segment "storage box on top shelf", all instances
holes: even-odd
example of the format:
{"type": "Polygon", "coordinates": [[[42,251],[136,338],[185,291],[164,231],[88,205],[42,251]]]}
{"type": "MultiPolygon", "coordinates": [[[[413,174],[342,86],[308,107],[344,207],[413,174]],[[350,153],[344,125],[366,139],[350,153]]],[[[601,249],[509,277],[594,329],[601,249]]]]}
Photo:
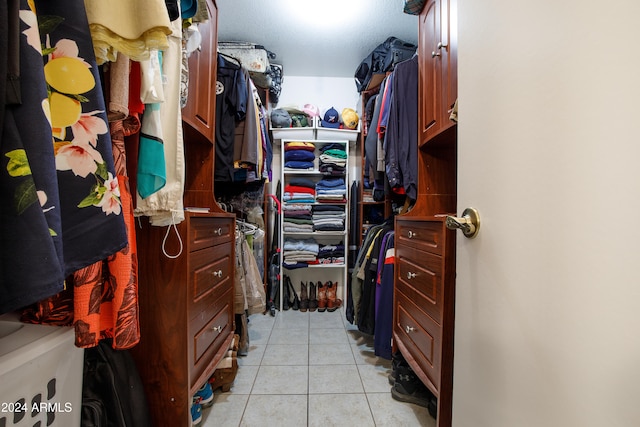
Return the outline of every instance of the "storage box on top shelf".
{"type": "Polygon", "coordinates": [[[84,350],[74,346],[75,334],[73,327],[50,326],[21,323],[12,313],[0,316],[0,398],[3,406],[0,412],[0,425],[23,426],[44,425],[71,426],[79,426],[82,412],[82,391],[84,350]]]}
{"type": "Polygon", "coordinates": [[[317,127],[317,118],[315,117],[310,119],[310,125],[306,127],[289,127],[285,128],[273,127],[270,120],[270,129],[273,139],[278,141],[285,140],[292,140],[307,141],[316,139],[315,134],[317,127]]]}
{"type": "Polygon", "coordinates": [[[346,140],[352,143],[357,140],[361,125],[361,121],[358,121],[358,125],[355,129],[343,128],[332,128],[322,127],[321,121],[317,120],[316,139],[319,140],[346,140]]]}

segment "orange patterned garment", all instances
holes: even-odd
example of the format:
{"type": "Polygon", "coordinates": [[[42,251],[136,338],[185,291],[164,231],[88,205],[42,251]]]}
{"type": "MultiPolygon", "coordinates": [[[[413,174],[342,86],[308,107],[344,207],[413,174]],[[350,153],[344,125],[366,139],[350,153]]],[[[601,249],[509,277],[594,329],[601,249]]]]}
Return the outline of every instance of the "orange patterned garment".
{"type": "Polygon", "coordinates": [[[102,338],[112,338],[114,349],[131,348],[139,342],[140,336],[139,329],[138,306],[137,250],[135,238],[135,228],[131,196],[128,190],[127,176],[119,175],[119,179],[122,205],[130,243],[123,249],[107,259],[77,271],[73,274],[74,298],[74,324],[76,335],[76,346],[85,348],[95,346],[102,338]]]}

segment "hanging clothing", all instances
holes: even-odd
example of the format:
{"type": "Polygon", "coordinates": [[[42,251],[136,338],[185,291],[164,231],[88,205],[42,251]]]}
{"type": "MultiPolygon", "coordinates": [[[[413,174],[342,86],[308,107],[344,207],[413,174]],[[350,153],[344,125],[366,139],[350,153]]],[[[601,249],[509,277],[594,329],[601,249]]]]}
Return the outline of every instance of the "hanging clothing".
{"type": "Polygon", "coordinates": [[[36,15],[26,0],[20,3],[20,70],[22,105],[6,107],[2,127],[2,158],[8,159],[0,171],[2,183],[1,221],[3,246],[12,250],[3,251],[0,284],[3,297],[0,303],[0,312],[13,310],[55,294],[63,289],[64,278],[73,272],[106,258],[123,248],[127,242],[117,178],[114,172],[111,140],[108,132],[106,110],[83,2],[35,1],[38,16],[58,17],[61,21],[46,34],[39,33],[36,15]],[[48,48],[43,58],[41,46],[48,48]],[[75,96],[81,96],[85,102],[78,102],[75,96]],[[47,98],[47,83],[51,89],[47,98]]]}
{"type": "Polygon", "coordinates": [[[217,57],[218,65],[217,70],[216,93],[215,159],[215,166],[214,171],[215,181],[234,181],[234,149],[236,122],[244,120],[248,112],[247,100],[248,88],[240,67],[218,53],[217,57]]]}
{"type": "Polygon", "coordinates": [[[395,65],[393,84],[393,95],[394,99],[391,106],[390,116],[385,135],[385,145],[386,173],[389,184],[392,188],[400,189],[412,200],[416,200],[417,192],[418,156],[417,154],[418,134],[415,130],[418,126],[418,61],[417,56],[395,65]]]}
{"type": "Polygon", "coordinates": [[[184,145],[182,129],[182,123],[180,107],[181,40],[182,34],[180,20],[176,20],[171,23],[173,31],[168,38],[169,48],[163,53],[162,71],[166,81],[164,87],[165,101],[160,104],[160,120],[166,169],[166,183],[161,189],[143,199],[138,191],[135,216],[148,216],[152,226],[167,226],[184,221],[184,210],[183,201],[185,174],[184,145]]]}
{"type": "MultiPolygon", "coordinates": [[[[116,60],[117,53],[121,52],[136,61],[148,59],[149,49],[160,50],[165,50],[169,47],[168,36],[173,33],[167,7],[163,0],[137,0],[133,2],[129,0],[111,0],[107,2],[100,0],[85,0],[86,13],[90,26],[96,58],[98,64],[116,60]]],[[[177,21],[181,24],[181,20],[177,21]]]]}
{"type": "Polygon", "coordinates": [[[394,288],[394,267],[395,263],[394,240],[394,231],[390,231],[385,234],[380,253],[379,260],[384,260],[384,262],[379,262],[379,270],[377,275],[375,301],[375,322],[374,345],[374,351],[377,356],[390,360],[392,359],[393,304],[394,288]]]}

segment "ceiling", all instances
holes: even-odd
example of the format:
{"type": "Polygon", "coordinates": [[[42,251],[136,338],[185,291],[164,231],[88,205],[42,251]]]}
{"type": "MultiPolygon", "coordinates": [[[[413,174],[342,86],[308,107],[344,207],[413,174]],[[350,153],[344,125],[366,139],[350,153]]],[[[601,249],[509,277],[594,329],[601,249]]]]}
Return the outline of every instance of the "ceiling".
{"type": "Polygon", "coordinates": [[[216,0],[219,10],[218,23],[218,41],[238,41],[255,43],[276,54],[276,58],[270,62],[282,64],[284,76],[353,77],[356,69],[362,60],[378,45],[391,35],[417,46],[418,17],[403,13],[404,0],[216,0]]]}

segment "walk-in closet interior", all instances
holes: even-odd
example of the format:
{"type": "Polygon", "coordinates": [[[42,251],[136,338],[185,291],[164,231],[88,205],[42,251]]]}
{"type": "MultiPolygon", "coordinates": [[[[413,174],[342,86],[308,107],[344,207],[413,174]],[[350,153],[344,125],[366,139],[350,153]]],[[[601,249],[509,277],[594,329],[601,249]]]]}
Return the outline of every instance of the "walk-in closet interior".
{"type": "Polygon", "coordinates": [[[1,153],[0,374],[0,426],[296,426],[452,426],[456,227],[469,229],[465,217],[457,218],[457,0],[338,1],[126,0],[9,0],[0,5],[0,93],[6,94],[0,108],[1,153]]]}

